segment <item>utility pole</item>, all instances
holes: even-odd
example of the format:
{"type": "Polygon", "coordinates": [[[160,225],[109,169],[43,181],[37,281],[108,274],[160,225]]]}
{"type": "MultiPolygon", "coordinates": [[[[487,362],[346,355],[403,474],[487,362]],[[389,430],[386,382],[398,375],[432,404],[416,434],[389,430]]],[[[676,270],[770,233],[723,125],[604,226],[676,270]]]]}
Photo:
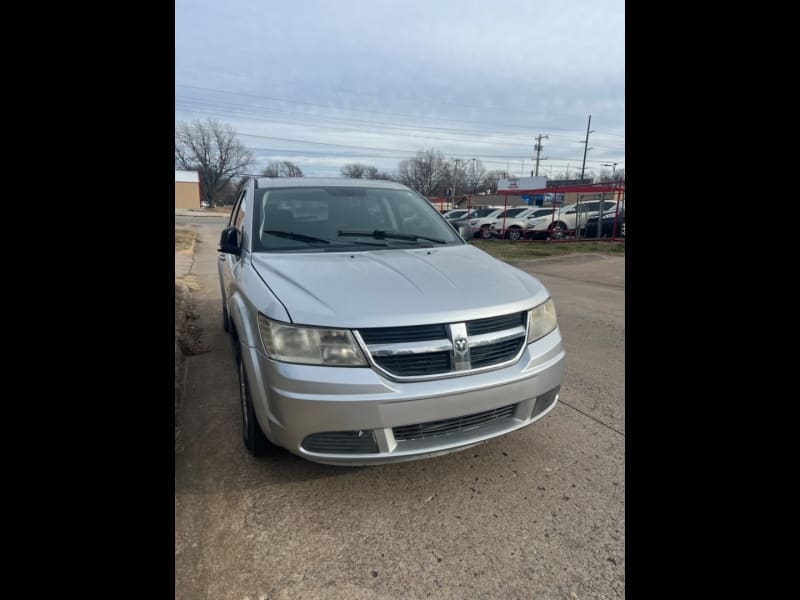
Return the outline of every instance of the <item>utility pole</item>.
{"type": "Polygon", "coordinates": [[[586,158],[587,151],[593,148],[589,148],[588,145],[589,135],[594,132],[594,130],[590,131],[591,116],[590,114],[588,119],[586,139],[583,140],[584,144],[584,150],[583,163],[582,165],[580,179],[583,179],[584,175],[585,166],[586,158]]]}
{"type": "MultiPolygon", "coordinates": [[[[540,154],[542,150],[542,146],[541,142],[542,138],[549,139],[549,134],[545,135],[539,134],[537,138],[537,144],[535,144],[534,148],[536,152],[535,163],[535,171],[534,176],[538,176],[540,158],[540,154]]],[[[546,157],[540,160],[547,160],[546,157]]]]}
{"type": "Polygon", "coordinates": [[[454,175],[453,188],[452,197],[451,199],[453,208],[455,208],[455,203],[457,183],[457,174],[458,164],[461,159],[455,159],[454,175]]]}

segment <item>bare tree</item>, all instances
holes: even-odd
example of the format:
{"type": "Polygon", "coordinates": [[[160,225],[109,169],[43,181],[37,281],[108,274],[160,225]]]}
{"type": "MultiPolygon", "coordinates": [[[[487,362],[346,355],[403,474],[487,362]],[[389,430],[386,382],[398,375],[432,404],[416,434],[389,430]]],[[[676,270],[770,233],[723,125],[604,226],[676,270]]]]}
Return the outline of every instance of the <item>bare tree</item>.
{"type": "Polygon", "coordinates": [[[392,180],[392,176],[385,172],[381,172],[375,166],[356,163],[347,163],[340,170],[341,175],[346,178],[367,179],[392,180]]]}
{"type": "Polygon", "coordinates": [[[625,168],[619,169],[614,170],[602,169],[598,178],[599,183],[610,183],[615,181],[624,180],[625,176],[625,168]]]}
{"type": "Polygon", "coordinates": [[[486,187],[483,184],[487,172],[481,161],[477,159],[459,159],[451,164],[449,162],[447,175],[448,187],[452,187],[455,183],[455,192],[459,194],[463,193],[474,194],[480,191],[485,191],[486,187]]]}
{"type": "Polygon", "coordinates": [[[340,168],[340,172],[341,176],[347,178],[352,178],[357,179],[364,178],[366,166],[359,163],[349,163],[340,168]]]}
{"type": "Polygon", "coordinates": [[[299,166],[292,162],[287,160],[281,161],[269,161],[268,165],[262,172],[262,176],[267,177],[303,177],[304,175],[302,170],[299,166]]]}
{"type": "Polygon", "coordinates": [[[415,158],[401,161],[398,167],[399,181],[409,187],[426,196],[432,196],[440,193],[446,188],[450,169],[441,152],[432,149],[418,151],[415,158]]]}
{"type": "Polygon", "coordinates": [[[190,123],[178,123],[175,132],[175,168],[199,171],[200,189],[203,200],[215,206],[218,193],[229,184],[233,178],[241,176],[253,162],[251,151],[238,140],[236,133],[230,125],[211,119],[205,121],[197,120],[190,123]]]}
{"type": "Polygon", "coordinates": [[[222,206],[227,205],[233,205],[238,197],[240,192],[246,185],[248,178],[246,177],[241,177],[238,179],[234,179],[228,182],[217,195],[217,204],[222,206]]]}
{"type": "Polygon", "coordinates": [[[508,178],[509,174],[504,170],[493,170],[488,172],[483,176],[480,184],[479,185],[479,191],[488,191],[493,194],[497,191],[498,180],[502,178],[508,178]]]}

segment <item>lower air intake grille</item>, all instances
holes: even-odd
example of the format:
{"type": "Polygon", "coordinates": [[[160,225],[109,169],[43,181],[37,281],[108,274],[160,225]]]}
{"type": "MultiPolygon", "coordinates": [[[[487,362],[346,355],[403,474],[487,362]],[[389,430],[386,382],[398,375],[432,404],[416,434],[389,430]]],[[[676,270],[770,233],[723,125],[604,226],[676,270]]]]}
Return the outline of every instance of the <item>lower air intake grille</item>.
{"type": "Polygon", "coordinates": [[[394,438],[399,441],[424,438],[471,430],[499,420],[512,417],[516,406],[512,404],[507,406],[475,414],[448,419],[393,428],[394,438]]]}
{"type": "Polygon", "coordinates": [[[317,433],[307,436],[302,443],[302,447],[309,452],[336,454],[355,454],[378,453],[378,448],[371,431],[343,431],[339,432],[329,432],[317,433]]]}

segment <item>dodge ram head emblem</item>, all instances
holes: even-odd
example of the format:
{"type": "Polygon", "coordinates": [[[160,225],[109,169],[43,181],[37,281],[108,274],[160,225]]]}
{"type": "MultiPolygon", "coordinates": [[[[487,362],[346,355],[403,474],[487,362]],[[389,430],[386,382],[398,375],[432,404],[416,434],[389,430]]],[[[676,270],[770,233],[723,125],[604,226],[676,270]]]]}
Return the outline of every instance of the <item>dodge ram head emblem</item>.
{"type": "Polygon", "coordinates": [[[460,353],[464,352],[466,350],[467,346],[467,340],[463,338],[457,338],[454,342],[456,350],[460,353]]]}

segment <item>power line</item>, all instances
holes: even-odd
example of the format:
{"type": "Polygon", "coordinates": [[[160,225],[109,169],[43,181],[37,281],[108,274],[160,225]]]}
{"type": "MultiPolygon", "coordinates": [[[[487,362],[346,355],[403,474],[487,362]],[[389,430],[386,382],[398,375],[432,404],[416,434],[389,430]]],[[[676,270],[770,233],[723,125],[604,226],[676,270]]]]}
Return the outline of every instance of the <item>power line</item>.
{"type": "MultiPolygon", "coordinates": [[[[175,83],[176,87],[180,87],[237,96],[238,97],[243,96],[293,104],[298,104],[323,108],[330,109],[331,105],[284,98],[252,94],[243,92],[232,92],[228,90],[175,83]]],[[[447,121],[459,123],[464,123],[483,124],[478,122],[461,119],[455,119],[444,117],[428,117],[412,114],[393,111],[380,111],[358,108],[341,108],[340,110],[356,112],[362,112],[385,115],[390,115],[410,117],[417,119],[421,118],[439,121],[447,121]]],[[[535,128],[540,126],[523,123],[517,123],[513,124],[503,123],[495,123],[491,124],[512,128],[518,130],[522,127],[526,127],[535,128]]],[[[577,130],[549,126],[548,129],[568,132],[574,132],[577,130]]],[[[615,134],[608,133],[607,135],[613,135],[617,137],[625,137],[615,134]]],[[[566,135],[558,137],[570,137],[566,135]]]]}
{"type": "MultiPolygon", "coordinates": [[[[273,121],[277,124],[292,123],[313,127],[321,127],[348,131],[352,131],[353,127],[323,123],[317,123],[295,119],[283,119],[279,121],[273,121]]],[[[378,122],[373,122],[378,125],[377,129],[386,128],[409,129],[418,131],[431,130],[448,131],[442,128],[431,128],[389,124],[385,124],[378,122]]],[[[208,102],[200,101],[211,107],[229,115],[249,117],[251,113],[228,109],[224,105],[208,102]]],[[[491,141],[487,139],[482,139],[475,143],[503,146],[511,146],[528,147],[528,144],[505,141],[491,141]]],[[[489,137],[493,139],[502,138],[501,134],[488,132],[460,133],[452,130],[453,135],[489,137]]],[[[368,121],[330,117],[325,116],[324,119],[339,121],[346,123],[350,122],[362,124],[373,124],[368,121]]],[[[409,133],[391,132],[391,135],[418,138],[426,136],[409,133]]],[[[463,140],[443,138],[437,139],[459,143],[469,142],[471,140],[463,140]]],[[[190,103],[187,107],[184,100],[179,99],[177,103],[190,110],[194,108],[190,103]]],[[[282,112],[286,115],[285,111],[271,111],[267,109],[261,109],[265,112],[282,112]]],[[[265,117],[253,116],[252,118],[261,120],[265,117]]]]}

